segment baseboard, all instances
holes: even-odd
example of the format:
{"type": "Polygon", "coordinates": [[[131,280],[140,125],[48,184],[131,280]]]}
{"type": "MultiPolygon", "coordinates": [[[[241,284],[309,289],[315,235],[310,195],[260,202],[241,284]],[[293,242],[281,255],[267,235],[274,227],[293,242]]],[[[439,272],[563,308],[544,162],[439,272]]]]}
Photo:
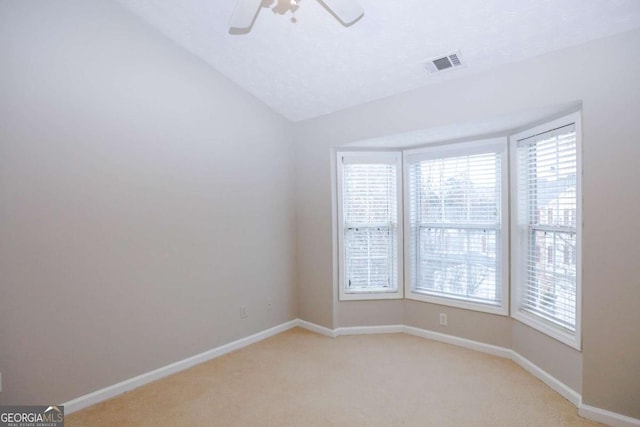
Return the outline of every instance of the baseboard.
{"type": "Polygon", "coordinates": [[[630,417],[595,407],[583,404],[580,404],[578,408],[578,414],[583,417],[591,420],[607,424],[613,427],[636,427],[640,426],[640,419],[630,417]]]}
{"type": "Polygon", "coordinates": [[[446,343],[497,356],[513,360],[517,364],[542,381],[576,406],[579,406],[581,402],[581,395],[530,361],[514,351],[506,348],[458,337],[414,327],[404,326],[404,332],[408,334],[446,343]]]}
{"type": "Polygon", "coordinates": [[[366,334],[403,333],[458,346],[512,360],[517,364],[551,388],[577,407],[579,416],[615,427],[640,427],[640,420],[598,408],[582,404],[581,394],[577,392],[515,351],[502,347],[475,341],[406,325],[393,325],[340,327],[335,329],[332,334],[330,329],[318,326],[306,321],[304,325],[298,325],[308,329],[321,328],[326,332],[322,335],[331,336],[366,334]]]}
{"type": "Polygon", "coordinates": [[[309,322],[300,321],[299,326],[312,331],[319,329],[323,330],[323,335],[330,336],[367,334],[403,333],[449,344],[513,360],[517,364],[542,381],[576,406],[581,404],[581,395],[527,359],[510,349],[428,330],[410,326],[400,325],[360,326],[335,328],[332,334],[330,329],[319,326],[309,322]]]}
{"type": "Polygon", "coordinates": [[[510,359],[512,360],[524,369],[543,382],[577,407],[581,404],[581,394],[572,389],[568,386],[530,361],[513,350],[509,350],[511,354],[510,359]]]}
{"type": "Polygon", "coordinates": [[[69,414],[106,400],[149,383],[163,378],[236,350],[278,334],[299,325],[300,320],[296,319],[218,347],[188,358],[107,387],[101,389],[69,401],[64,403],[65,413],[69,414]]]}
{"type": "Polygon", "coordinates": [[[342,327],[335,329],[335,336],[346,335],[356,335],[375,334],[398,333],[404,332],[404,325],[384,325],[382,326],[369,326],[347,327],[342,327]]]}
{"type": "Polygon", "coordinates": [[[300,327],[327,337],[335,337],[343,335],[403,333],[454,345],[513,360],[517,364],[542,381],[576,406],[580,416],[616,427],[640,427],[640,420],[581,403],[581,395],[521,355],[510,349],[406,325],[386,325],[376,326],[342,327],[333,330],[301,319],[296,319],[290,321],[177,362],[93,392],[64,403],[65,413],[69,414],[106,400],[146,384],[163,378],[191,367],[263,340],[295,327],[300,327]]]}
{"type": "Polygon", "coordinates": [[[332,338],[337,336],[334,330],[300,319],[296,319],[296,326],[300,327],[307,330],[332,338]]]}
{"type": "Polygon", "coordinates": [[[412,335],[461,347],[505,358],[510,358],[511,350],[502,347],[453,336],[437,332],[409,326],[403,326],[403,332],[412,335]]]}

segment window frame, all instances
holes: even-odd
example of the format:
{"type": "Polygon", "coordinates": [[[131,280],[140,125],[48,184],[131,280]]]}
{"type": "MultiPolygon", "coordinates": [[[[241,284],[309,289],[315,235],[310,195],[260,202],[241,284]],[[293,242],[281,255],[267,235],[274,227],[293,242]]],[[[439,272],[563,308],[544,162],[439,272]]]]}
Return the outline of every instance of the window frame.
{"type": "Polygon", "coordinates": [[[511,306],[511,317],[579,351],[582,343],[581,333],[582,307],[582,162],[582,136],[581,113],[577,112],[565,116],[525,130],[509,136],[511,187],[510,199],[511,203],[511,287],[512,291],[511,306]],[[518,145],[519,141],[556,129],[574,124],[576,136],[576,205],[575,220],[576,246],[575,253],[570,254],[576,258],[576,297],[575,332],[573,333],[559,325],[520,307],[526,291],[521,274],[523,263],[526,263],[526,250],[521,249],[523,240],[528,241],[528,235],[523,235],[522,227],[518,220],[520,212],[519,178],[518,145]]]}
{"type": "Polygon", "coordinates": [[[501,249],[499,267],[501,267],[501,300],[499,305],[495,305],[467,300],[463,298],[447,297],[421,292],[414,291],[414,285],[411,281],[413,264],[412,260],[408,260],[405,264],[405,299],[425,302],[506,316],[509,316],[509,293],[510,289],[509,276],[509,253],[509,169],[508,142],[507,137],[498,137],[464,142],[435,145],[403,151],[403,180],[405,191],[403,198],[405,217],[405,253],[411,254],[411,239],[409,227],[410,221],[411,204],[409,176],[410,165],[416,161],[427,159],[434,159],[491,153],[495,152],[501,155],[500,161],[501,173],[500,187],[501,191],[501,213],[500,236],[501,249]]]}
{"type": "Polygon", "coordinates": [[[335,189],[336,193],[336,205],[338,264],[338,293],[340,301],[394,299],[402,299],[404,295],[404,261],[403,256],[404,246],[403,242],[404,236],[403,222],[404,218],[403,211],[403,204],[402,155],[401,151],[351,151],[341,150],[336,152],[335,160],[336,164],[336,184],[335,189]],[[365,290],[348,290],[345,281],[346,273],[344,225],[343,198],[343,158],[349,158],[349,163],[366,163],[375,164],[376,162],[396,165],[396,246],[397,250],[396,257],[397,286],[395,290],[388,290],[377,288],[365,290]]]}

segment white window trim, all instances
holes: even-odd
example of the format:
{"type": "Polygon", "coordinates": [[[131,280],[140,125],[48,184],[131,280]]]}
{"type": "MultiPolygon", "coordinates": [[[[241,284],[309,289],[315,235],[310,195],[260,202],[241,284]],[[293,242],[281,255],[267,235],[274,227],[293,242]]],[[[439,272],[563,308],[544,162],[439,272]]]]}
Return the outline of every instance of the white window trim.
{"type": "Polygon", "coordinates": [[[338,293],[340,301],[367,300],[394,299],[403,299],[404,272],[403,243],[404,238],[402,201],[403,197],[402,176],[402,153],[398,151],[336,151],[335,161],[336,173],[336,180],[334,189],[336,196],[336,209],[337,213],[336,224],[338,263],[338,293]],[[382,162],[396,165],[396,186],[397,222],[397,270],[397,290],[376,289],[358,290],[347,291],[344,281],[345,275],[345,265],[343,207],[343,197],[341,185],[343,179],[342,158],[354,158],[363,163],[371,163],[382,162]]]}
{"type": "Polygon", "coordinates": [[[511,316],[515,319],[577,350],[581,350],[582,276],[582,155],[581,151],[582,129],[580,112],[576,112],[558,119],[540,125],[514,135],[510,136],[511,210],[511,237],[513,252],[511,270],[511,285],[512,289],[511,316]],[[522,255],[518,251],[520,239],[517,217],[518,213],[518,159],[517,147],[518,141],[563,126],[575,124],[577,165],[576,174],[576,225],[576,318],[575,333],[571,333],[562,327],[526,311],[520,309],[522,298],[521,278],[519,276],[522,264],[522,255]]]}
{"type": "MultiPolygon", "coordinates": [[[[501,302],[499,306],[490,304],[478,303],[452,297],[442,297],[414,291],[411,281],[411,263],[405,263],[405,299],[420,301],[507,316],[509,315],[509,232],[508,175],[509,177],[507,138],[501,137],[492,139],[478,140],[470,142],[441,145],[403,151],[403,180],[405,189],[409,189],[409,170],[407,166],[411,162],[427,159],[440,158],[444,156],[470,155],[494,152],[502,153],[501,162],[501,191],[502,195],[501,202],[501,221],[502,225],[501,236],[502,251],[500,260],[502,268],[501,274],[502,287],[501,302]]],[[[403,193],[404,200],[405,224],[409,224],[410,206],[410,197],[403,193]]],[[[405,252],[410,254],[409,239],[405,239],[405,252]]]]}

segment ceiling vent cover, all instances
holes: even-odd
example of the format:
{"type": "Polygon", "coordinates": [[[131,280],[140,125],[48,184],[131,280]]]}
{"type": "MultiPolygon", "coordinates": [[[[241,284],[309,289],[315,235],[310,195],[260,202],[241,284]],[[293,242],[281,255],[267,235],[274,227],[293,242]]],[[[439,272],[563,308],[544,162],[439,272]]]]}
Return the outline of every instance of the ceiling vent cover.
{"type": "Polygon", "coordinates": [[[460,52],[459,50],[455,52],[443,57],[434,58],[427,61],[425,65],[426,69],[431,73],[436,73],[444,71],[463,67],[464,66],[460,52]]]}

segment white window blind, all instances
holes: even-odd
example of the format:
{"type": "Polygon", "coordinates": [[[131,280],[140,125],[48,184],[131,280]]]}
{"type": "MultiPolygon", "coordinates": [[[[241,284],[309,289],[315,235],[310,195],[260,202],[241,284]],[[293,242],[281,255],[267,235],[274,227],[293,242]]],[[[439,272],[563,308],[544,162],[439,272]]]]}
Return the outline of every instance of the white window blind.
{"type": "Polygon", "coordinates": [[[471,150],[460,149],[453,154],[443,151],[427,151],[425,155],[408,155],[409,231],[409,294],[415,296],[420,294],[443,299],[440,303],[455,305],[455,301],[486,306],[485,310],[506,314],[506,295],[503,291],[503,256],[505,235],[502,229],[503,219],[503,169],[505,143],[501,143],[478,153],[478,145],[464,145],[471,150]]]}
{"type": "Polygon", "coordinates": [[[534,135],[517,141],[518,199],[518,234],[521,238],[519,260],[519,309],[545,320],[575,335],[576,329],[577,305],[577,247],[578,175],[576,125],[571,124],[534,135]]]}
{"type": "Polygon", "coordinates": [[[397,293],[399,289],[399,249],[400,233],[398,217],[400,191],[399,184],[400,153],[378,153],[374,155],[355,153],[342,153],[339,157],[339,193],[341,232],[340,246],[342,263],[341,274],[341,290],[343,295],[359,293],[397,293]]]}

